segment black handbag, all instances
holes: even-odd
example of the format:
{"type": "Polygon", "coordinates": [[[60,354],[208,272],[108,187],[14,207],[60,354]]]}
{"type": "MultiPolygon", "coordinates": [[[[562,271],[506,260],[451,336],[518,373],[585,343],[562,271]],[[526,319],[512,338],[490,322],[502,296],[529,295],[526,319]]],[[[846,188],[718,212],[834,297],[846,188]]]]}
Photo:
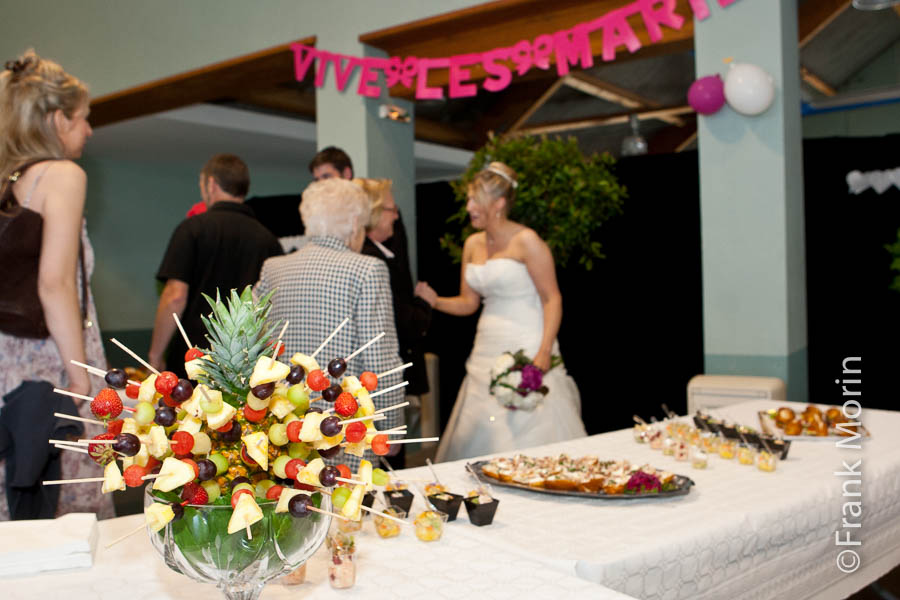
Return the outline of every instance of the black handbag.
{"type": "MultiPolygon", "coordinates": [[[[30,166],[47,159],[38,159],[20,166],[4,180],[0,200],[0,262],[4,267],[4,276],[0,278],[0,331],[10,335],[26,338],[47,338],[49,334],[38,292],[38,279],[42,239],[43,219],[42,215],[26,207],[21,206],[12,192],[12,186],[30,166]]],[[[81,294],[83,323],[86,319],[87,303],[87,276],[84,266],[84,248],[79,246],[79,265],[82,277],[81,294]]]]}

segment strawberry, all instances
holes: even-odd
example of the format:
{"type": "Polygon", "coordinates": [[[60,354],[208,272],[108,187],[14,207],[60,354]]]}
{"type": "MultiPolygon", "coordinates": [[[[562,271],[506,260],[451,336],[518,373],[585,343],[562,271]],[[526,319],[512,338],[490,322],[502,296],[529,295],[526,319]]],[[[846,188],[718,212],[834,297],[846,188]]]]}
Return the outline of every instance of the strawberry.
{"type": "Polygon", "coordinates": [[[361,374],[359,378],[360,383],[367,389],[367,391],[371,392],[377,388],[378,378],[376,374],[370,371],[366,371],[361,374]]]}
{"type": "Polygon", "coordinates": [[[193,505],[202,505],[207,503],[209,499],[208,493],[200,484],[192,482],[184,484],[181,495],[182,500],[184,500],[193,505]]]}
{"type": "Polygon", "coordinates": [[[164,395],[162,399],[165,405],[173,408],[177,408],[178,407],[180,403],[176,401],[169,395],[164,395]]]}
{"type": "Polygon", "coordinates": [[[188,455],[193,447],[194,445],[194,438],[192,434],[186,431],[175,431],[171,437],[170,446],[174,454],[179,455],[188,455]]]}
{"type": "Polygon", "coordinates": [[[246,445],[242,445],[241,450],[241,458],[247,465],[252,466],[256,466],[258,463],[252,458],[251,458],[246,449],[246,445]]]}
{"type": "Polygon", "coordinates": [[[148,468],[137,465],[132,465],[123,471],[123,477],[127,486],[130,487],[140,487],[145,481],[141,478],[148,473],[148,468]]]}
{"type": "Polygon", "coordinates": [[[307,386],[314,391],[320,392],[330,385],[329,379],[324,375],[323,370],[317,369],[310,372],[307,377],[307,386]]]}
{"type": "Polygon", "coordinates": [[[359,405],[353,395],[347,392],[342,392],[335,401],[335,412],[339,415],[346,418],[356,413],[359,405]]]}
{"type": "Polygon", "coordinates": [[[175,373],[168,371],[164,371],[158,375],[155,381],[155,388],[157,392],[165,396],[169,395],[178,382],[178,378],[175,373]]]}
{"type": "Polygon", "coordinates": [[[363,422],[357,421],[346,426],[345,431],[345,437],[348,442],[357,443],[361,441],[365,438],[367,431],[367,427],[363,422]]]}
{"type": "Polygon", "coordinates": [[[113,434],[115,437],[121,433],[124,421],[120,419],[115,419],[107,422],[107,432],[113,434]]]}
{"type": "Polygon", "coordinates": [[[246,420],[253,423],[258,423],[263,420],[266,414],[268,409],[264,408],[260,410],[255,410],[246,404],[243,409],[243,415],[246,420]]]}
{"type": "Polygon", "coordinates": [[[189,362],[196,359],[204,356],[204,353],[196,347],[193,347],[186,352],[184,358],[184,362],[189,362]]]}
{"type": "Polygon", "coordinates": [[[283,486],[279,485],[274,485],[268,489],[266,493],[266,498],[270,500],[278,500],[284,488],[283,486]]]}
{"type": "Polygon", "coordinates": [[[235,508],[239,499],[241,495],[246,494],[252,494],[252,492],[245,488],[243,488],[232,494],[231,501],[232,508],[235,508]]]}
{"type": "Polygon", "coordinates": [[[289,423],[286,428],[286,433],[290,442],[296,443],[301,441],[299,436],[303,424],[303,420],[296,420],[289,423]]]}
{"type": "MultiPolygon", "coordinates": [[[[276,356],[281,356],[285,351],[285,347],[284,343],[281,343],[278,352],[276,356]]],[[[274,348],[275,344],[278,343],[277,340],[272,339],[266,344],[270,348],[274,348]]]]}
{"type": "Polygon", "coordinates": [[[104,421],[117,418],[123,409],[123,405],[117,392],[111,388],[103,388],[91,402],[91,410],[96,417],[104,421]]]}
{"type": "Polygon", "coordinates": [[[285,466],[285,473],[289,479],[296,479],[298,471],[306,466],[306,462],[301,459],[291,459],[285,466]]]}
{"type": "Polygon", "coordinates": [[[234,421],[232,420],[227,423],[220,428],[216,429],[217,432],[222,433],[226,433],[230,431],[234,425],[234,421]]]}
{"type": "MultiPolygon", "coordinates": [[[[106,465],[114,460],[116,456],[111,444],[88,444],[88,450],[89,456],[96,462],[101,465],[106,465]]],[[[92,439],[103,440],[110,440],[115,439],[116,436],[110,433],[104,433],[96,436],[92,439]]]]}
{"type": "Polygon", "coordinates": [[[137,385],[131,384],[127,384],[125,391],[128,398],[132,399],[136,399],[139,397],[139,393],[140,387],[137,385]]]}
{"type": "Polygon", "coordinates": [[[374,454],[381,456],[386,455],[389,451],[389,447],[388,436],[385,434],[377,434],[372,440],[371,445],[371,449],[374,454]]]}
{"type": "MultiPolygon", "coordinates": [[[[339,477],[346,479],[352,479],[352,473],[350,469],[347,465],[343,464],[337,464],[336,467],[340,473],[339,477]]],[[[350,486],[345,482],[340,482],[341,485],[350,486]]]]}

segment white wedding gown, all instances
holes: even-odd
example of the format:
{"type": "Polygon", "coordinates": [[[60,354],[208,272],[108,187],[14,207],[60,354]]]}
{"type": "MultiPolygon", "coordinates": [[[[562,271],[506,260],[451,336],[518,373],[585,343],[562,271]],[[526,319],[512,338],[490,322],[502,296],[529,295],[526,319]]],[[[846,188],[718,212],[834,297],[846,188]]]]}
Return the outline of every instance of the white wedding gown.
{"type": "MultiPolygon", "coordinates": [[[[581,417],[579,392],[573,380],[561,364],[544,375],[544,383],[550,391],[534,411],[506,409],[490,393],[491,369],[496,359],[503,353],[523,349],[526,355],[533,358],[541,343],[543,327],[543,307],[534,284],[524,263],[510,258],[493,258],[482,265],[469,264],[466,269],[466,280],[470,287],[482,296],[484,305],[479,321],[473,349],[466,363],[467,374],[462,384],[448,425],[442,436],[435,461],[448,461],[520,449],[586,436],[581,417]]],[[[559,354],[558,344],[554,341],[553,354],[559,354]]]]}

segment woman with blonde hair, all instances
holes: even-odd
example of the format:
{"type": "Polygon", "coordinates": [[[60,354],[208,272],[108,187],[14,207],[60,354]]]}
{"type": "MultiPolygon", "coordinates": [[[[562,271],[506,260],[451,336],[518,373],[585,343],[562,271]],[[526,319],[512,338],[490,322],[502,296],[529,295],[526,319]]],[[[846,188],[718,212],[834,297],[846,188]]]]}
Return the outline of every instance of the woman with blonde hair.
{"type": "MultiPolygon", "coordinates": [[[[560,355],[556,338],[562,318],[562,298],[557,285],[554,261],[548,246],[533,230],[508,218],[518,185],[516,173],[504,163],[493,162],[475,176],[468,189],[467,210],[474,228],[481,230],[465,239],[459,296],[440,297],[425,283],[420,283],[416,292],[433,301],[434,309],[453,315],[464,316],[473,314],[483,302],[484,307],[479,320],[473,349],[466,363],[466,374],[437,455],[439,461],[454,460],[557,442],[586,435],[580,415],[580,397],[574,382],[561,365],[553,366],[553,357],[560,355]],[[507,408],[491,395],[492,370],[504,353],[521,350],[542,373],[542,384],[550,390],[536,406],[517,410],[507,408]]],[[[538,377],[536,370],[530,370],[532,378],[538,377]]]]}
{"type": "MultiPolygon", "coordinates": [[[[16,60],[7,62],[0,74],[0,175],[3,189],[11,192],[0,208],[6,225],[0,243],[37,261],[36,292],[46,333],[28,337],[6,330],[0,333],[0,398],[15,390],[25,381],[44,381],[80,394],[91,395],[100,390],[102,379],[90,380],[85,370],[72,364],[72,360],[107,368],[93,303],[87,284],[94,260],[83,217],[86,189],[86,173],[71,160],[79,158],[92,131],[88,122],[89,98],[86,86],[55,63],[29,51],[16,60]],[[34,248],[22,248],[26,226],[33,234],[34,248]]],[[[101,497],[96,483],[61,486],[57,512],[97,512],[101,518],[114,516],[109,494],[101,497]]],[[[97,466],[80,453],[63,452],[62,471],[64,478],[97,476],[97,466]]],[[[5,305],[20,303],[27,291],[1,287],[0,298],[5,305]]],[[[0,503],[0,521],[11,518],[6,500],[0,503]]],[[[88,403],[76,400],[83,417],[91,417],[88,403]]],[[[5,469],[0,469],[0,480],[5,480],[5,469]]],[[[2,321],[9,323],[8,314],[2,321]]]]}

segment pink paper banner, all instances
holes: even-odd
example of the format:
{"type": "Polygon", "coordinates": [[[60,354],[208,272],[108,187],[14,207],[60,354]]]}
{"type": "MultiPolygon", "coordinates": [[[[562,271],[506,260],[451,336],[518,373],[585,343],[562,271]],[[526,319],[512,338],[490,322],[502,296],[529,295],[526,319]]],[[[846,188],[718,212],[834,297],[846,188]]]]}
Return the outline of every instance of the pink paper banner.
{"type": "MultiPolygon", "coordinates": [[[[311,70],[315,75],[315,87],[323,87],[330,67],[337,90],[343,92],[355,73],[359,71],[357,94],[369,97],[380,97],[382,90],[379,80],[389,89],[399,84],[415,92],[416,99],[440,99],[444,97],[444,87],[428,86],[428,71],[445,69],[449,70],[447,95],[452,98],[476,96],[479,84],[471,80],[471,69],[479,64],[488,76],[479,82],[482,88],[491,92],[501,91],[511,84],[513,73],[523,76],[532,68],[551,69],[551,58],[560,76],[566,75],[572,67],[589,68],[595,64],[589,35],[598,31],[602,37],[602,61],[614,61],[617,53],[624,49],[633,54],[643,46],[627,18],[639,14],[651,42],[656,43],[663,39],[663,27],[679,31],[688,16],[676,13],[677,0],[637,0],[593,20],[578,24],[570,29],[539,35],[533,40],[522,40],[509,47],[496,48],[485,52],[438,58],[413,57],[361,58],[333,53],[300,44],[293,44],[296,81],[302,81],[311,70]]],[[[700,21],[710,16],[708,0],[688,0],[693,16],[700,21]]],[[[716,0],[720,6],[727,7],[738,0],[716,0]]]]}

